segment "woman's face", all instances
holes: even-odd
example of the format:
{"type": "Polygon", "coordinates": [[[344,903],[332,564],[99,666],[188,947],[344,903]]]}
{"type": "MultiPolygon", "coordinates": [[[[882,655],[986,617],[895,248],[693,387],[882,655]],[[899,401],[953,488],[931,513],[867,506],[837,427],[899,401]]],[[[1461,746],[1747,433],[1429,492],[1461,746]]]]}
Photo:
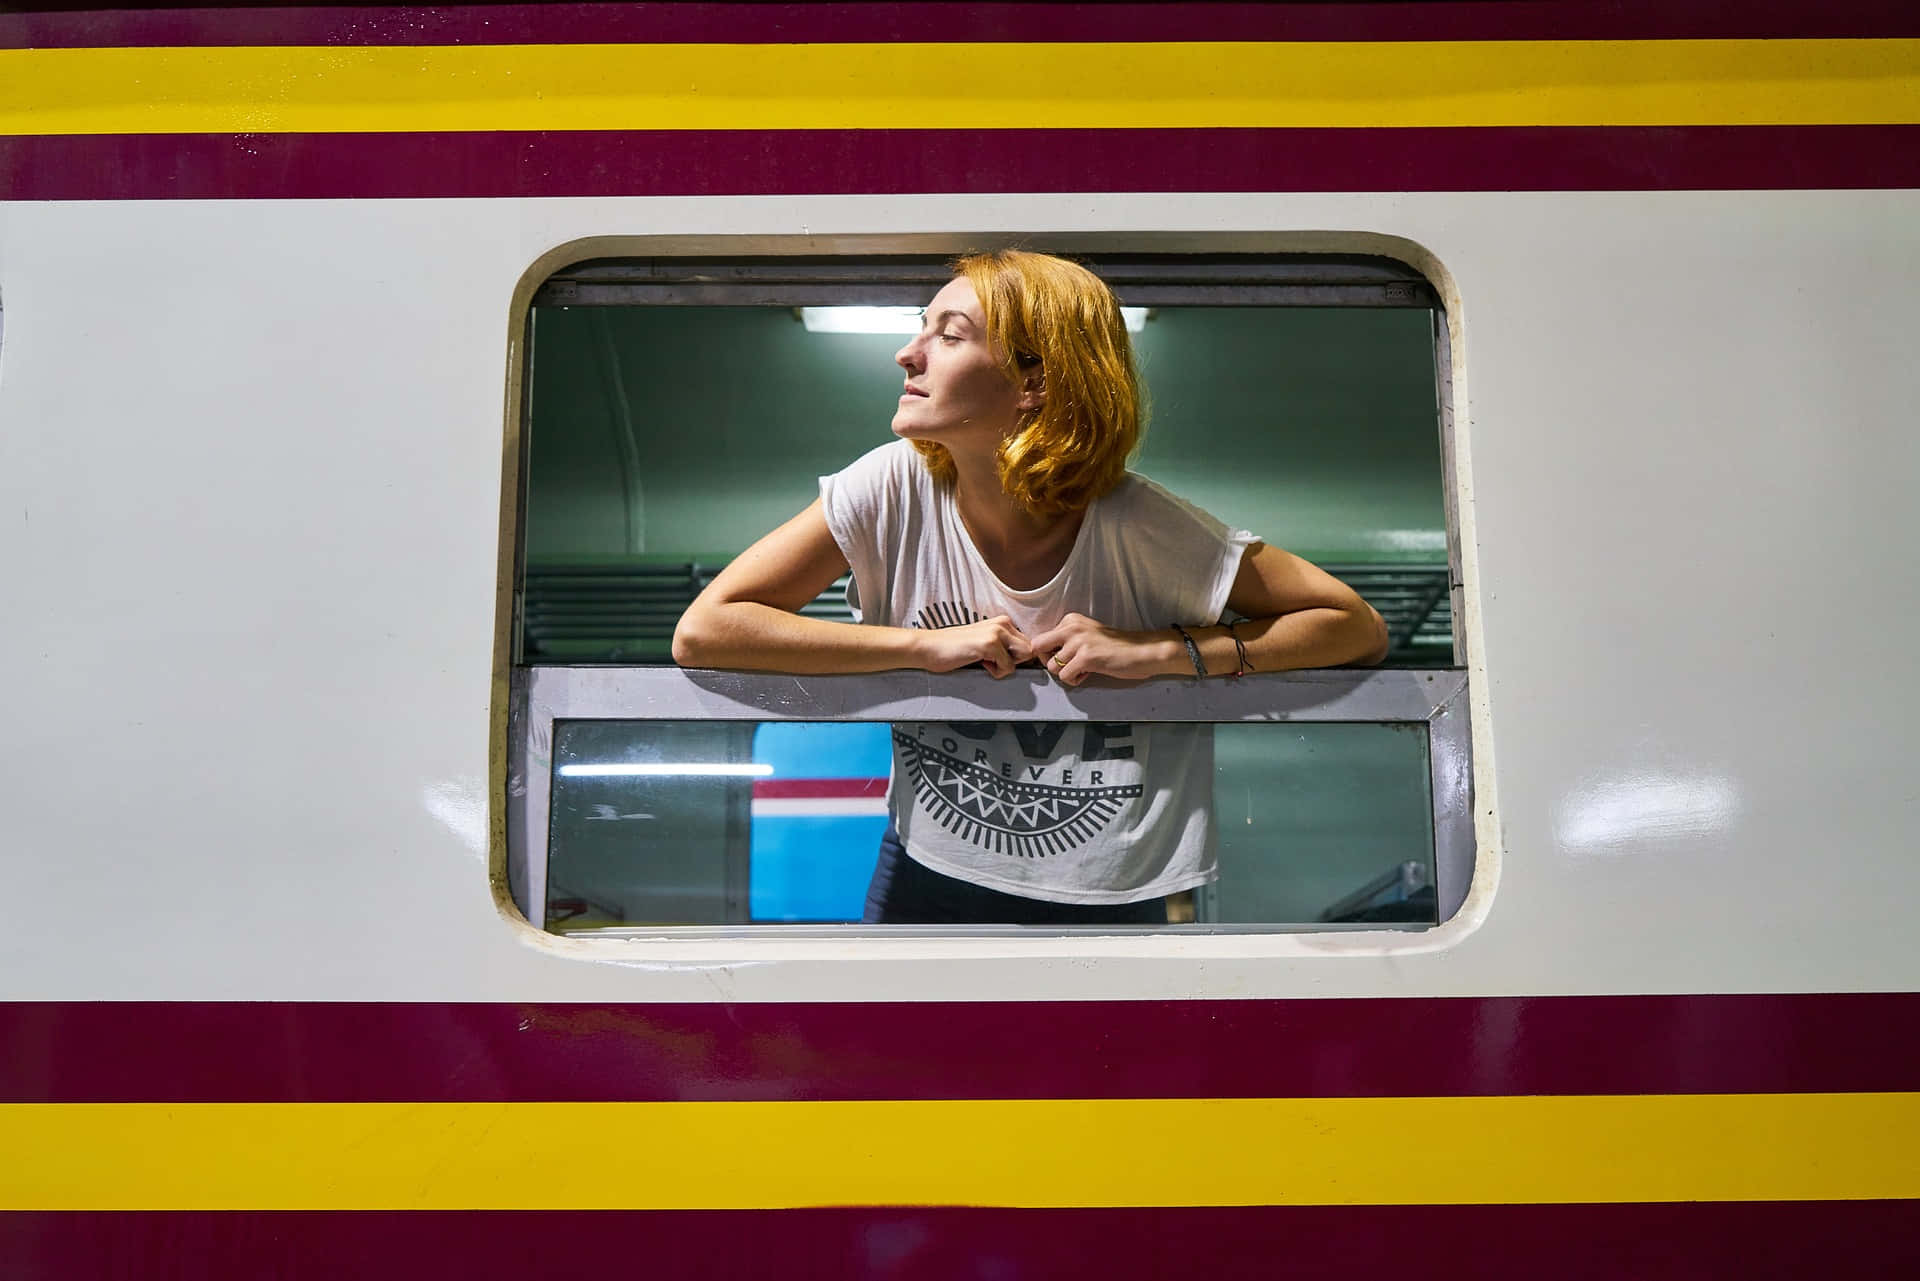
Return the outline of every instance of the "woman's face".
{"type": "Polygon", "coordinates": [[[920,333],[896,354],[896,362],[906,372],[905,385],[891,426],[895,434],[908,439],[933,441],[951,448],[995,450],[1016,425],[1021,410],[1034,407],[1030,393],[1006,378],[991,348],[980,303],[970,280],[958,276],[940,290],[926,309],[920,333]]]}

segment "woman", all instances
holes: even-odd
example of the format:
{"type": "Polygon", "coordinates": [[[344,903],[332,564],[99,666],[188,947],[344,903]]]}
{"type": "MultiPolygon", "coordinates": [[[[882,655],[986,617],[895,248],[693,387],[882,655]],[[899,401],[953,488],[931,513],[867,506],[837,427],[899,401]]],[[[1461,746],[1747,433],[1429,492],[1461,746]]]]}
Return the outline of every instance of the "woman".
{"type": "MultiPolygon", "coordinates": [[[[1086,268],[1042,254],[1002,251],[963,258],[928,307],[919,333],[895,356],[906,377],[891,430],[900,438],[821,481],[821,498],[735,559],[684,613],[673,642],[680,664],[815,674],[914,668],[940,673],[980,664],[998,678],[1033,660],[1068,687],[1092,677],[1214,676],[1379,661],[1388,646],[1381,618],[1348,587],[1305,561],[1225,526],[1125,468],[1140,436],[1139,392],[1128,335],[1112,292],[1086,268]],[[851,568],[856,625],[804,618],[797,611],[851,568]]],[[[1211,728],[1203,725],[896,724],[889,824],[867,904],[869,922],[1164,923],[1167,896],[1213,880],[1211,728]]]]}

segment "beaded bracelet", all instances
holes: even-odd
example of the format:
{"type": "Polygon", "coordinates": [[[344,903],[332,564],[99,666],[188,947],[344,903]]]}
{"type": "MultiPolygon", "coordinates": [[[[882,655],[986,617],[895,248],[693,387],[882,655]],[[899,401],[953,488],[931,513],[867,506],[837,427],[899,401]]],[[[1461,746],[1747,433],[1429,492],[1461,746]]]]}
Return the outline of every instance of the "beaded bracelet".
{"type": "Polygon", "coordinates": [[[1194,669],[1196,680],[1204,679],[1207,674],[1197,645],[1192,637],[1184,627],[1175,624],[1173,629],[1178,633],[1184,644],[1194,669]]]}

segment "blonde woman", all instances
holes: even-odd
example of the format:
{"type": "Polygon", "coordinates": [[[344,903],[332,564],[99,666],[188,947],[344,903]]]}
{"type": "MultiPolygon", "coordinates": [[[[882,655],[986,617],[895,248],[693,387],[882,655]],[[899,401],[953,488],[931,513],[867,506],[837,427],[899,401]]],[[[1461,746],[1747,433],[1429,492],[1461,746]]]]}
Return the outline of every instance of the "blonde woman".
{"type": "MultiPolygon", "coordinates": [[[[684,613],[673,643],[680,664],[812,674],[983,666],[997,678],[1032,660],[1069,687],[1096,675],[1130,681],[1160,676],[1208,677],[1379,661],[1388,645],[1381,618],[1347,586],[1302,559],[1230,528],[1125,467],[1141,436],[1139,388],[1127,333],[1113,293],[1085,267],[1043,254],[1006,251],[965,257],[926,309],[920,332],[895,355],[905,375],[890,442],[821,481],[821,498],[735,559],[684,613]],[[851,568],[855,625],[803,617],[797,611],[851,568]]],[[[1164,923],[1167,897],[1214,879],[1211,728],[1187,724],[896,724],[889,824],[866,907],[869,922],[1164,923]]]]}

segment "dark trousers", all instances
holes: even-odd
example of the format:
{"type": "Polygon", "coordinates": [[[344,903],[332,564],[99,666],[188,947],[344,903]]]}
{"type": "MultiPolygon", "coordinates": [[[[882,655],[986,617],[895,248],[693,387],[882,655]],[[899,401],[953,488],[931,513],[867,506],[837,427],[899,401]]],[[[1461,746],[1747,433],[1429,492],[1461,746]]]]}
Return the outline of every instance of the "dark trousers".
{"type": "Polygon", "coordinates": [[[877,864],[868,892],[863,919],[867,923],[933,924],[1166,925],[1167,907],[1164,896],[1120,904],[1063,904],[1005,893],[950,877],[918,863],[905,852],[894,826],[889,823],[881,842],[877,864]]]}

